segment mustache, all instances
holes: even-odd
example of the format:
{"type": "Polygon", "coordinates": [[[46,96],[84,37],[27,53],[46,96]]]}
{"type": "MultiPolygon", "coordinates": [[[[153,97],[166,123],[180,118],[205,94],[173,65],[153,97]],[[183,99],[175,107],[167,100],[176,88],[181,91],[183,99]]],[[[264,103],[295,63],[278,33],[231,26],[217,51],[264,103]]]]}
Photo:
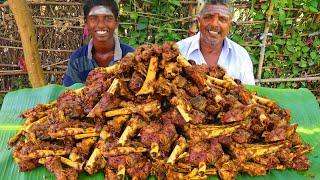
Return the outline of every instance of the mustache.
{"type": "Polygon", "coordinates": [[[205,29],[208,31],[212,31],[219,32],[222,30],[218,27],[212,27],[210,26],[205,29]]]}

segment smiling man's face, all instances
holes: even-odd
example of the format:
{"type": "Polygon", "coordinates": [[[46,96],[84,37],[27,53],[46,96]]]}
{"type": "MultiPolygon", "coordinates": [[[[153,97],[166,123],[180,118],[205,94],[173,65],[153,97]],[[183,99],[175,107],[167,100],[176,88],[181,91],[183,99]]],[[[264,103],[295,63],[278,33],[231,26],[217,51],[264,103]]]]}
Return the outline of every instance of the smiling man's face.
{"type": "Polygon", "coordinates": [[[214,4],[207,4],[202,11],[198,20],[200,27],[200,41],[201,41],[206,44],[211,45],[219,45],[223,43],[223,39],[228,35],[232,22],[231,19],[231,15],[229,10],[227,6],[220,4],[212,5],[214,4]]]}
{"type": "Polygon", "coordinates": [[[118,17],[115,17],[110,8],[109,8],[102,6],[96,6],[94,7],[93,7],[88,15],[87,19],[84,20],[86,26],[93,40],[98,41],[107,41],[113,38],[113,34],[115,30],[118,26],[119,24],[118,17]]]}

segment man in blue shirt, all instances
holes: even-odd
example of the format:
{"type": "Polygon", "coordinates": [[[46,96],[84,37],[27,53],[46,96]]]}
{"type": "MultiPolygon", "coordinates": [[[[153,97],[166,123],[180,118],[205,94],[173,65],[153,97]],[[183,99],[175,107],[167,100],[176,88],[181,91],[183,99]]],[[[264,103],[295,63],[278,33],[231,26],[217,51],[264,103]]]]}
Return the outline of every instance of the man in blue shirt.
{"type": "Polygon", "coordinates": [[[116,63],[124,57],[127,53],[135,51],[132,47],[126,44],[120,42],[118,38],[114,34],[115,29],[118,28],[119,22],[119,18],[118,14],[119,10],[117,4],[114,0],[87,0],[83,8],[84,12],[84,23],[90,34],[92,38],[87,46],[85,45],[78,49],[72,54],[68,64],[67,70],[65,74],[63,83],[65,86],[69,86],[75,83],[85,83],[87,77],[90,71],[97,67],[107,67],[112,65],[116,63]]]}
{"type": "Polygon", "coordinates": [[[232,78],[241,80],[241,84],[250,84],[254,86],[253,65],[248,53],[245,49],[238,44],[227,38],[232,22],[232,14],[228,0],[206,0],[198,18],[199,27],[199,31],[196,35],[180,41],[177,44],[182,55],[187,59],[193,60],[198,64],[204,63],[210,65],[208,66],[217,64],[226,70],[226,71],[232,78]]]}

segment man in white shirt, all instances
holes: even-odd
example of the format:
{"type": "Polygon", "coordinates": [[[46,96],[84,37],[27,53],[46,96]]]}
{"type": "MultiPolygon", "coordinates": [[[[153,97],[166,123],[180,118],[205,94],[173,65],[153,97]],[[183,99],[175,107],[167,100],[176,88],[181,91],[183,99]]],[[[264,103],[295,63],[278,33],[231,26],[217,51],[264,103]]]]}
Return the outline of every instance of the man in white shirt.
{"type": "Polygon", "coordinates": [[[198,64],[207,63],[205,64],[212,65],[217,64],[226,70],[227,72],[232,78],[241,80],[241,84],[250,84],[254,86],[253,65],[248,53],[245,49],[238,44],[227,38],[230,28],[232,25],[232,15],[230,6],[228,0],[206,0],[206,1],[201,10],[198,18],[199,28],[199,32],[195,35],[177,42],[181,53],[187,60],[194,60],[198,64]]]}

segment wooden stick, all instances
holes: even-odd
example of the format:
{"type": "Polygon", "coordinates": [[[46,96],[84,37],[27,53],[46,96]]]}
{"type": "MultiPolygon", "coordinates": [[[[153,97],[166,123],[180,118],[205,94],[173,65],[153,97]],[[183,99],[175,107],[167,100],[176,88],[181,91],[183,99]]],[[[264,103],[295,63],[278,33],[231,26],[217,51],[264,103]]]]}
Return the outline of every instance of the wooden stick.
{"type": "MultiPolygon", "coordinates": [[[[28,1],[27,4],[30,5],[50,5],[65,6],[80,6],[84,5],[82,3],[72,2],[61,2],[45,1],[40,1],[42,2],[36,1],[38,2],[32,1],[28,1]]],[[[6,3],[2,4],[0,4],[0,7],[6,7],[9,5],[6,3]]]]}
{"type": "Polygon", "coordinates": [[[258,82],[260,83],[275,82],[288,82],[303,81],[309,80],[312,81],[319,81],[320,79],[320,77],[309,77],[305,78],[278,78],[262,79],[255,79],[255,82],[258,83],[258,82]]]}
{"type": "MultiPolygon", "coordinates": [[[[37,49],[40,51],[47,51],[62,52],[70,52],[71,53],[75,51],[76,50],[63,50],[49,49],[37,49]]],[[[19,47],[9,46],[4,46],[0,45],[0,49],[1,48],[16,49],[23,50],[23,47],[19,47]]]]}
{"type": "MultiPolygon", "coordinates": [[[[273,14],[269,13],[267,16],[266,21],[266,23],[264,31],[265,36],[262,41],[262,44],[265,45],[267,41],[268,36],[267,35],[269,31],[270,25],[271,15],[273,14]]],[[[262,68],[265,55],[264,51],[263,53],[260,53],[259,62],[258,66],[257,79],[261,79],[262,72],[262,68]]],[[[272,1],[270,1],[269,8],[267,12],[272,12],[274,7],[274,5],[272,1]]],[[[260,85],[260,83],[257,83],[257,85],[260,85]]]]}

